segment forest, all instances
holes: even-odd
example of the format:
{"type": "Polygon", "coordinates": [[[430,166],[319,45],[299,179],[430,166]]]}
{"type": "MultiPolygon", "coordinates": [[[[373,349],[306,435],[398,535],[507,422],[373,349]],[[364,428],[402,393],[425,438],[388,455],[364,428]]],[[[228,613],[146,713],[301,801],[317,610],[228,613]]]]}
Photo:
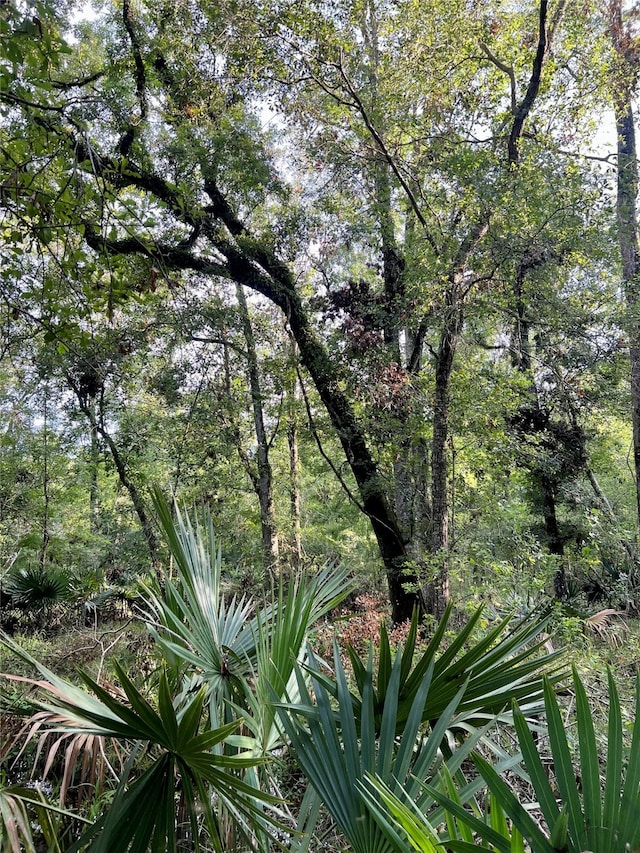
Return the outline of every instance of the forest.
{"type": "Polygon", "coordinates": [[[0,853],[177,853],[181,851],[406,853],[638,853],[640,849],[640,250],[635,115],[640,89],[640,3],[600,0],[0,0],[0,853]]]}

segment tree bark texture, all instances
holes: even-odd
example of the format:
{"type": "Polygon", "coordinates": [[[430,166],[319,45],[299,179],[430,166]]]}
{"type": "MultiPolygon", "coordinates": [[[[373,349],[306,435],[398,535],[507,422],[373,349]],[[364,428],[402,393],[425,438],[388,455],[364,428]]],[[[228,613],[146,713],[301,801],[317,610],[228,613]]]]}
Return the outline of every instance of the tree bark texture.
{"type": "Polygon", "coordinates": [[[638,171],[633,110],[630,91],[625,99],[620,91],[615,100],[618,166],[617,189],[617,213],[619,242],[622,265],[622,277],[626,301],[630,316],[628,333],[629,337],[631,405],[634,471],[635,475],[638,528],[640,531],[640,322],[638,315],[640,308],[640,294],[637,213],[638,171]]]}
{"type": "Polygon", "coordinates": [[[439,617],[442,613],[450,598],[447,551],[449,544],[449,512],[447,446],[449,431],[449,417],[451,378],[457,344],[464,320],[464,303],[459,299],[460,273],[455,273],[447,292],[440,342],[436,356],[433,413],[433,432],[431,456],[431,499],[432,505],[431,550],[439,565],[439,577],[428,584],[426,595],[428,611],[439,617]]]}
{"type": "MultiPolygon", "coordinates": [[[[289,485],[290,507],[290,530],[291,563],[295,571],[300,568],[302,557],[300,473],[298,406],[298,386],[296,373],[292,370],[292,379],[287,390],[287,441],[289,453],[289,485]]],[[[292,341],[291,348],[291,359],[297,359],[297,349],[292,341]]]]}
{"type": "Polygon", "coordinates": [[[262,548],[265,569],[273,575],[277,575],[279,568],[279,540],[276,522],[273,492],[273,478],[269,455],[269,443],[265,427],[260,374],[254,335],[245,294],[242,285],[236,285],[236,292],[239,308],[239,314],[246,346],[247,368],[257,449],[256,454],[257,476],[254,481],[260,509],[262,548]]]}

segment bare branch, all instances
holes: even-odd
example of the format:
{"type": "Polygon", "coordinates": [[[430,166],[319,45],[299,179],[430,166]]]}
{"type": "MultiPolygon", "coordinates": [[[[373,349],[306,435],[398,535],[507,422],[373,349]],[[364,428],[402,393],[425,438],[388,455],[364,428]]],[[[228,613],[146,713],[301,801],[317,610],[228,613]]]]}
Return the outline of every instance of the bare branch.
{"type": "Polygon", "coordinates": [[[355,89],[341,63],[339,69],[341,76],[350,95],[368,130],[375,142],[380,152],[386,160],[404,191],[415,215],[423,228],[424,234],[435,255],[439,256],[439,249],[433,237],[429,231],[428,224],[412,191],[405,179],[395,160],[390,153],[384,141],[374,125],[363,103],[355,89]]]}
{"type": "Polygon", "coordinates": [[[508,75],[510,82],[511,106],[511,112],[516,116],[517,108],[517,88],[515,74],[513,67],[502,62],[495,56],[485,42],[479,42],[479,46],[485,54],[496,67],[504,73],[508,75]]]}
{"type": "Polygon", "coordinates": [[[532,108],[539,91],[543,64],[547,49],[547,41],[546,24],[548,0],[541,0],[539,18],[539,35],[537,49],[533,64],[532,73],[526,93],[516,112],[508,142],[508,154],[509,164],[513,166],[517,165],[519,161],[518,143],[521,136],[524,124],[532,108]]]}

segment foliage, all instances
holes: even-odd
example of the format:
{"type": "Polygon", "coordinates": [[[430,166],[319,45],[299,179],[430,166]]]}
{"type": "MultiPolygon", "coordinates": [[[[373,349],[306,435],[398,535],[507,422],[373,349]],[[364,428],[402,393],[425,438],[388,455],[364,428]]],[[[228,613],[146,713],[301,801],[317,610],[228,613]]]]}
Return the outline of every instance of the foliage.
{"type": "Polygon", "coordinates": [[[133,848],[174,849],[178,838],[186,832],[197,847],[203,830],[216,850],[228,849],[233,837],[267,850],[278,822],[268,810],[282,801],[270,792],[270,771],[264,764],[282,744],[282,732],[271,700],[274,689],[282,696],[290,682],[296,659],[302,660],[308,628],[349,592],[344,571],[329,568],[312,579],[292,582],[286,592],[281,583],[276,600],[250,616],[255,604],[249,599],[226,601],[222,586],[221,559],[208,513],[192,519],[175,509],[176,519],[157,489],[155,504],[176,565],[177,581],[163,578],[164,589],[148,595],[147,609],[154,614],[154,635],[168,665],[160,673],[152,700],[142,694],[117,661],[113,665],[119,688],[81,673],[87,692],[58,676],[4,635],[4,645],[41,673],[40,681],[15,675],[6,678],[35,685],[49,695],[35,704],[40,710],[25,724],[26,742],[39,736],[39,753],[48,730],[59,734],[46,753],[45,775],[63,741],[67,741],[61,798],[69,785],[74,762],[105,754],[107,740],[118,742],[117,755],[129,744],[130,754],[108,806],[72,848],[115,851],[133,848]],[[140,810],[148,816],[147,820],[132,819],[140,810]],[[244,721],[246,735],[234,734],[244,721]],[[176,814],[175,802],[183,803],[176,814]],[[182,826],[182,813],[189,828],[182,826]]]}
{"type": "MultiPolygon", "coordinates": [[[[473,636],[482,617],[483,608],[477,609],[449,643],[446,639],[453,608],[449,605],[424,650],[420,645],[418,613],[414,614],[401,654],[393,655],[386,626],[380,626],[380,650],[372,687],[374,730],[379,731],[386,704],[391,675],[399,657],[396,734],[400,734],[428,672],[432,671],[432,688],[425,700],[422,721],[437,720],[464,684],[464,690],[457,706],[457,724],[473,727],[482,724],[507,708],[513,699],[519,699],[531,711],[541,704],[543,688],[542,676],[535,673],[545,670],[554,683],[562,678],[560,652],[548,652],[538,657],[546,641],[541,637],[551,618],[551,612],[542,613],[532,612],[513,627],[514,616],[500,619],[479,639],[473,636]]],[[[361,725],[363,695],[368,676],[365,664],[353,648],[348,647],[357,690],[352,694],[353,711],[357,727],[361,725]]],[[[324,676],[325,688],[337,698],[338,682],[324,676]]]]}
{"type": "Polygon", "coordinates": [[[22,567],[14,567],[2,580],[3,591],[9,598],[12,605],[22,609],[34,611],[46,611],[58,604],[68,602],[71,596],[71,577],[68,572],[55,566],[47,567],[41,565],[22,567]]]}
{"type": "Polygon", "coordinates": [[[256,764],[260,760],[241,752],[232,756],[218,755],[212,749],[232,735],[239,725],[238,720],[221,727],[200,729],[205,697],[204,689],[174,704],[165,673],[160,676],[155,708],[140,692],[116,663],[116,671],[124,692],[123,698],[115,697],[86,674],[81,676],[90,693],[58,677],[5,636],[2,640],[8,648],[39,671],[42,679],[32,682],[48,694],[47,699],[37,701],[37,706],[52,715],[50,722],[58,730],[119,739],[134,745],[113,804],[77,844],[77,850],[90,841],[93,850],[127,850],[132,843],[144,849],[150,843],[153,849],[175,850],[177,825],[174,805],[178,791],[183,796],[196,846],[199,833],[198,821],[201,810],[211,842],[217,850],[222,850],[218,824],[207,786],[211,785],[221,803],[237,817],[240,826],[244,826],[248,817],[262,817],[260,803],[274,803],[276,799],[242,782],[233,772],[256,764]],[[142,773],[129,782],[135,758],[142,759],[146,752],[148,757],[141,763],[142,773]]]}
{"type": "Polygon", "coordinates": [[[32,818],[37,819],[39,829],[50,853],[62,853],[58,837],[57,817],[61,816],[72,817],[70,813],[49,804],[43,795],[37,788],[20,785],[0,785],[0,850],[4,853],[36,853],[37,849],[32,828],[32,818]]]}
{"type": "Polygon", "coordinates": [[[574,765],[564,722],[558,702],[550,686],[545,684],[545,705],[555,780],[560,798],[560,803],[540,760],[538,750],[523,714],[515,710],[515,725],[526,768],[549,831],[548,837],[533,820],[524,806],[519,803],[493,768],[480,756],[473,757],[477,767],[492,792],[514,824],[537,851],[568,850],[574,853],[589,849],[597,853],[613,853],[637,848],[640,843],[640,829],[637,818],[640,805],[640,678],[636,683],[636,703],[630,751],[625,763],[623,759],[623,726],[618,693],[610,670],[608,674],[610,707],[606,756],[599,757],[591,713],[585,689],[575,670],[573,681],[576,703],[576,724],[579,748],[577,775],[574,765]],[[604,767],[604,787],[601,782],[601,766],[604,767]]]}
{"type": "MultiPolygon", "coordinates": [[[[373,667],[371,655],[365,672],[360,733],[356,728],[346,675],[336,645],[334,657],[338,710],[334,711],[333,698],[318,675],[318,665],[311,658],[312,691],[307,687],[304,672],[298,667],[296,673],[300,701],[281,706],[281,719],[302,769],[356,853],[383,853],[402,849],[401,837],[392,826],[386,834],[375,822],[358,786],[367,773],[377,773],[391,784],[396,780],[416,777],[421,780],[433,773],[442,740],[464,691],[464,684],[446,708],[428,736],[421,735],[423,707],[430,690],[433,667],[427,672],[415,697],[400,738],[396,736],[401,659],[398,655],[391,674],[388,697],[378,732],[374,724],[373,667]]],[[[449,762],[455,773],[469,750],[462,747],[449,762]]],[[[414,785],[408,792],[409,797],[415,790],[414,785]]],[[[471,738],[468,747],[478,738],[471,738]]]]}
{"type": "Polygon", "coordinates": [[[345,570],[328,566],[313,578],[293,580],[286,593],[282,581],[274,602],[265,604],[256,611],[257,602],[249,596],[227,598],[223,587],[221,551],[217,545],[210,514],[204,513],[193,521],[175,506],[175,520],[160,491],[156,489],[154,496],[156,510],[175,563],[177,581],[164,578],[162,596],[149,594],[156,639],[167,660],[186,662],[200,672],[207,686],[212,721],[226,712],[226,702],[232,699],[241,704],[247,699],[253,702],[253,685],[265,679],[279,692],[289,683],[294,660],[304,653],[307,633],[311,625],[334,607],[348,594],[349,586],[345,570]]]}
{"type": "MultiPolygon", "coordinates": [[[[287,456],[280,415],[295,392],[288,376],[299,359],[305,392],[308,425],[355,506],[372,525],[393,591],[394,618],[409,617],[416,590],[404,591],[396,573],[448,547],[445,518],[455,502],[447,493],[447,470],[455,460],[455,438],[468,435],[506,453],[466,454],[470,480],[507,455],[509,465],[523,453],[552,468],[558,464],[547,430],[530,442],[505,428],[530,394],[512,359],[518,347],[512,319],[527,326],[528,348],[540,367],[532,380],[552,423],[571,436],[584,436],[582,423],[598,404],[598,365],[616,358],[617,321],[597,303],[606,292],[593,283],[609,254],[605,179],[589,161],[566,155],[590,130],[586,106],[599,109],[601,96],[591,84],[593,67],[603,70],[599,20],[564,3],[550,19],[539,90],[534,95],[530,45],[536,40],[537,3],[468,6],[461,2],[339,4],[334,10],[312,0],[283,11],[277,3],[249,4],[99,5],[95,18],[64,22],[69,8],[37,4],[37,25],[10,3],[2,15],[6,57],[2,94],[2,223],[12,257],[1,279],[14,351],[30,336],[55,355],[45,373],[65,378],[78,403],[58,405],[93,421],[115,462],[121,486],[131,494],[151,479],[214,501],[228,483],[240,503],[219,508],[229,527],[239,515],[251,530],[258,521],[251,500],[250,396],[241,364],[247,356],[231,286],[250,289],[262,410],[269,420],[268,448],[281,464],[287,456]],[[472,397],[479,385],[505,388],[493,403],[472,397]],[[568,391],[586,373],[584,388],[568,391]],[[147,353],[159,366],[147,372],[147,353]]],[[[307,508],[319,507],[307,539],[315,552],[325,526],[341,552],[347,526],[364,539],[344,501],[314,501],[319,489],[307,479],[307,508]]],[[[303,467],[313,473],[312,444],[307,442],[303,467]]],[[[283,506],[277,521],[283,529],[291,522],[283,506]]],[[[443,578],[449,562],[438,557],[443,578]]],[[[538,493],[529,513],[539,513],[538,493]]]]}
{"type": "MultiPolygon", "coordinates": [[[[617,688],[610,670],[608,674],[609,712],[606,755],[599,754],[591,711],[583,683],[574,669],[573,682],[576,704],[577,766],[575,762],[558,700],[549,682],[545,682],[545,707],[553,769],[551,780],[541,760],[539,741],[534,738],[531,721],[514,704],[514,720],[522,757],[536,800],[533,805],[522,801],[522,791],[514,790],[494,767],[478,753],[473,753],[472,760],[491,792],[487,813],[480,818],[466,809],[444,772],[441,776],[444,786],[425,785],[426,790],[448,813],[448,838],[438,840],[448,849],[460,852],[480,849],[512,853],[523,850],[523,838],[535,853],[553,853],[557,851],[613,853],[636,849],[640,841],[640,829],[637,818],[640,801],[640,726],[637,719],[640,706],[640,679],[636,679],[636,705],[629,751],[625,757],[623,722],[617,688]],[[475,835],[487,845],[472,844],[475,835]],[[540,811],[539,821],[532,813],[532,806],[540,811]]],[[[371,781],[372,789],[378,792],[390,814],[398,819],[414,849],[431,853],[430,823],[413,807],[407,808],[396,792],[389,789],[379,779],[371,781]]],[[[379,809],[378,818],[383,824],[390,816],[379,809]]]]}
{"type": "MultiPolygon", "coordinates": [[[[447,648],[443,642],[450,614],[448,610],[422,655],[416,661],[418,619],[414,616],[404,647],[392,654],[386,630],[382,625],[379,658],[376,668],[371,650],[365,662],[350,647],[349,652],[356,688],[351,691],[338,645],[334,645],[334,676],[327,676],[313,656],[305,669],[297,668],[299,701],[281,706],[283,723],[305,773],[355,850],[404,850],[397,828],[379,821],[365,784],[367,777],[376,776],[393,791],[400,790],[400,780],[407,780],[401,796],[425,809],[436,803],[420,782],[433,776],[443,760],[450,777],[454,777],[465,802],[474,795],[474,785],[467,785],[459,770],[473,747],[481,741],[499,755],[502,750],[488,738],[488,731],[510,700],[518,696],[531,713],[541,710],[542,679],[530,675],[558,658],[556,653],[537,658],[538,643],[531,643],[548,621],[535,616],[504,636],[509,620],[504,620],[478,640],[469,641],[481,613],[476,613],[447,648]],[[304,671],[312,676],[312,690],[305,684],[304,671]]],[[[430,824],[442,819],[442,812],[430,816],[430,824]]]]}
{"type": "MultiPolygon", "coordinates": [[[[191,804],[190,843],[205,822],[212,843],[267,848],[273,842],[268,797],[278,786],[276,763],[291,736],[319,762],[333,759],[346,768],[344,786],[326,789],[337,814],[343,799],[365,824],[340,819],[357,844],[401,844],[403,837],[382,804],[414,830],[419,802],[446,819],[424,786],[394,804],[398,782],[380,773],[430,754],[437,725],[448,716],[439,795],[482,818],[454,762],[496,716],[508,721],[513,698],[525,717],[540,711],[561,671],[535,635],[547,615],[496,621],[477,639],[486,615],[554,597],[634,613],[640,588],[634,483],[626,458],[629,441],[627,372],[637,318],[620,285],[614,183],[627,172],[605,149],[628,136],[612,125],[610,142],[596,134],[621,61],[637,63],[636,13],[615,2],[621,20],[611,28],[601,7],[578,0],[420,0],[315,0],[98,2],[80,11],[71,0],[0,1],[0,326],[0,564],[20,550],[20,560],[2,581],[8,621],[53,628],[59,602],[78,592],[97,606],[140,589],[158,671],[145,687],[117,671],[126,693],[111,692],[99,675],[84,683],[101,707],[141,741],[89,843],[157,846],[182,831],[168,806],[191,804]],[[406,632],[403,650],[394,654],[386,627],[380,629],[378,657],[338,647],[332,676],[306,651],[313,620],[329,615],[350,585],[342,568],[311,569],[326,558],[345,564],[367,590],[386,574],[392,618],[406,632]],[[242,726],[203,750],[234,772],[251,808],[214,793],[198,813],[194,804],[224,782],[179,758],[198,738],[242,726]],[[147,484],[209,509],[191,518],[154,499],[172,562],[165,572],[147,484]],[[126,830],[123,820],[157,792],[165,815],[126,830]],[[265,592],[258,530],[272,534],[276,585],[265,592]],[[428,643],[422,640],[414,602],[443,618],[428,643]],[[473,614],[458,634],[447,598],[473,614]],[[213,527],[225,542],[225,562],[217,550],[213,527]],[[549,667],[547,688],[535,672],[549,667]]],[[[490,797],[487,844],[522,846],[507,834],[513,817],[495,792],[490,797]]],[[[68,750],[61,789],[81,744],[97,736],[77,718],[56,742],[68,750]]],[[[450,811],[451,844],[470,844],[474,832],[450,811]]],[[[597,643],[617,636],[602,612],[589,622],[597,643]]],[[[32,722],[33,740],[61,712],[57,705],[32,722]]],[[[564,619],[563,638],[581,635],[585,623],[564,619]]],[[[434,782],[434,766],[424,759],[420,774],[434,782]]],[[[482,749],[500,750],[487,730],[482,749]]]]}

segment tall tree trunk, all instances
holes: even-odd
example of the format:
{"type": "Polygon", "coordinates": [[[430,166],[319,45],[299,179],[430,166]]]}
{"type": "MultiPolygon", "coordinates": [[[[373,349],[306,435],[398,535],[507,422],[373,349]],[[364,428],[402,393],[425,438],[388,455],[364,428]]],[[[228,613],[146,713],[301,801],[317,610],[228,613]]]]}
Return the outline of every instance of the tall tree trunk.
{"type": "Polygon", "coordinates": [[[436,357],[431,460],[432,479],[431,484],[432,517],[431,534],[431,552],[438,560],[439,576],[428,584],[426,595],[426,604],[428,611],[440,617],[449,600],[450,595],[448,570],[449,518],[447,445],[449,434],[449,417],[451,378],[455,354],[464,318],[464,307],[459,293],[461,273],[456,273],[448,289],[439,346],[436,357]]]}
{"type": "MultiPolygon", "coordinates": [[[[520,153],[519,146],[526,122],[539,94],[544,63],[550,49],[555,31],[565,10],[566,2],[559,2],[552,21],[548,24],[548,0],[539,0],[538,43],[526,92],[513,111],[514,115],[507,147],[508,163],[516,170],[520,164],[520,153]]],[[[518,369],[530,377],[534,406],[539,409],[539,402],[536,385],[531,370],[530,327],[527,316],[527,307],[523,298],[523,284],[526,273],[544,260],[535,258],[531,263],[524,261],[519,265],[514,286],[516,301],[517,317],[514,332],[514,353],[513,360],[518,369]]],[[[557,554],[561,560],[554,578],[554,590],[557,598],[566,598],[566,580],[562,561],[563,545],[557,520],[554,483],[542,472],[537,472],[545,527],[551,553],[557,554]]],[[[512,103],[516,103],[515,77],[512,77],[512,103]]]]}
{"type": "Polygon", "coordinates": [[[120,483],[127,492],[130,498],[139,521],[151,558],[154,568],[160,566],[159,545],[152,520],[149,516],[144,500],[134,481],[130,478],[126,464],[113,438],[106,429],[97,415],[94,398],[82,392],[72,377],[67,376],[69,384],[76,394],[81,412],[85,415],[89,423],[91,431],[102,438],[110,452],[120,483]]]}
{"type": "Polygon", "coordinates": [[[632,319],[629,336],[631,404],[634,467],[636,486],[636,501],[638,525],[640,530],[640,324],[636,319],[640,305],[638,239],[636,201],[638,182],[638,173],[633,114],[630,100],[624,111],[616,108],[616,122],[618,137],[618,179],[617,202],[619,240],[622,262],[623,285],[627,304],[632,319]]]}
{"type": "Polygon", "coordinates": [[[95,423],[95,401],[91,398],[88,403],[93,415],[89,419],[90,442],[89,455],[90,476],[89,495],[90,522],[93,530],[98,530],[99,526],[98,522],[100,505],[99,502],[99,487],[98,478],[99,474],[100,452],[97,429],[95,423]]]}
{"type": "MultiPolygon", "coordinates": [[[[370,450],[365,431],[341,386],[339,372],[322,341],[312,326],[310,316],[297,289],[295,276],[289,266],[267,247],[252,236],[213,181],[206,179],[203,187],[211,202],[206,208],[206,217],[224,224],[235,240],[221,239],[219,228],[203,227],[203,234],[216,252],[225,258],[224,264],[201,257],[184,248],[167,249],[157,261],[166,269],[191,269],[206,275],[222,276],[262,294],[283,312],[299,349],[301,362],[309,373],[342,447],[358,488],[363,513],[369,518],[386,572],[393,620],[398,623],[410,619],[414,608],[421,600],[417,590],[415,573],[408,567],[407,552],[393,509],[390,504],[387,483],[380,473],[370,450]]],[[[86,223],[84,236],[88,245],[96,251],[112,254],[136,254],[141,251],[139,241],[109,241],[86,223]]],[[[155,178],[147,189],[151,195],[156,195],[158,182],[155,178]]]]}
{"type": "Polygon", "coordinates": [[[269,443],[264,423],[263,400],[261,388],[261,380],[254,335],[243,286],[237,283],[236,292],[239,308],[239,314],[246,346],[247,368],[252,407],[254,427],[257,446],[256,456],[257,476],[254,480],[254,486],[258,497],[260,512],[263,555],[266,569],[273,575],[277,575],[279,567],[279,542],[275,514],[272,471],[269,456],[269,443]]]}
{"type": "Polygon", "coordinates": [[[363,429],[340,386],[335,369],[325,349],[310,325],[308,317],[297,293],[290,289],[282,303],[300,351],[302,362],[309,372],[342,446],[359,490],[362,509],[370,520],[385,568],[394,623],[401,622],[411,618],[414,606],[420,604],[420,597],[415,590],[416,576],[407,566],[407,550],[394,512],[389,502],[387,487],[370,452],[363,429]]]}
{"type": "Polygon", "coordinates": [[[44,567],[46,560],[48,548],[50,541],[50,523],[49,459],[48,432],[49,428],[48,409],[49,384],[45,381],[44,386],[43,409],[43,425],[42,429],[43,443],[43,455],[42,476],[43,494],[44,502],[42,520],[42,542],[39,557],[40,564],[44,567]]]}
{"type": "Polygon", "coordinates": [[[624,30],[622,0],[613,0],[610,4],[610,31],[619,62],[613,85],[613,99],[617,137],[617,212],[618,234],[622,266],[622,279],[626,302],[631,320],[629,330],[631,408],[636,496],[637,524],[640,532],[640,323],[637,318],[640,307],[640,264],[637,208],[638,178],[637,152],[632,102],[637,86],[638,68],[637,51],[637,39],[624,30]]]}
{"type": "MultiPolygon", "coordinates": [[[[532,408],[539,416],[530,420],[529,432],[534,432],[536,423],[540,424],[541,431],[545,422],[541,408],[539,396],[532,367],[531,326],[524,291],[524,286],[527,274],[553,258],[542,251],[524,257],[518,265],[515,276],[513,288],[516,306],[516,316],[512,335],[511,356],[512,363],[527,380],[529,387],[525,408],[532,408]]],[[[559,558],[554,578],[554,595],[559,600],[565,600],[568,594],[564,561],[564,542],[558,521],[556,503],[557,483],[545,472],[544,466],[531,466],[530,475],[537,489],[549,552],[559,558]]]]}
{"type": "MultiPolygon", "coordinates": [[[[298,389],[297,372],[291,369],[291,380],[287,389],[287,440],[289,452],[289,489],[290,499],[291,553],[291,562],[294,569],[299,569],[302,558],[301,527],[300,463],[299,457],[298,414],[298,389]]],[[[291,341],[291,357],[294,362],[297,358],[297,349],[294,341],[291,341]]]]}
{"type": "Polygon", "coordinates": [[[561,534],[557,518],[556,505],[556,486],[552,479],[543,472],[538,472],[539,486],[542,504],[542,510],[549,553],[559,558],[554,576],[554,596],[558,601],[566,600],[568,593],[564,561],[564,540],[561,534]]]}

